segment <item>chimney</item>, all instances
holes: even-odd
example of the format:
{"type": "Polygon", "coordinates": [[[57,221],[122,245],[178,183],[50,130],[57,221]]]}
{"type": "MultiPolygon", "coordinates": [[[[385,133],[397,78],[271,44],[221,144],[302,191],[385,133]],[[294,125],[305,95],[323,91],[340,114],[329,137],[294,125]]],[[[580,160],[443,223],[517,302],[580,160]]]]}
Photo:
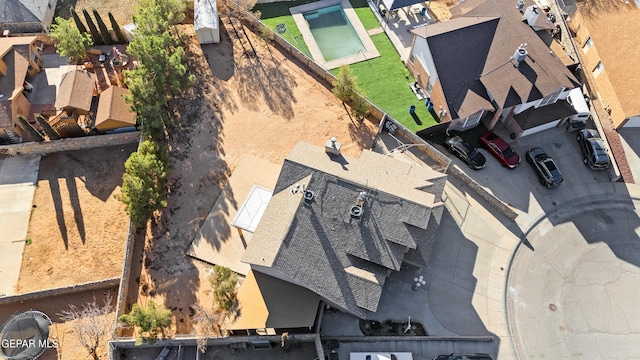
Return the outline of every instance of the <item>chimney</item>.
{"type": "Polygon", "coordinates": [[[339,156],[340,154],[341,143],[337,141],[336,137],[333,137],[325,143],[325,152],[330,155],[334,155],[339,156]]]}

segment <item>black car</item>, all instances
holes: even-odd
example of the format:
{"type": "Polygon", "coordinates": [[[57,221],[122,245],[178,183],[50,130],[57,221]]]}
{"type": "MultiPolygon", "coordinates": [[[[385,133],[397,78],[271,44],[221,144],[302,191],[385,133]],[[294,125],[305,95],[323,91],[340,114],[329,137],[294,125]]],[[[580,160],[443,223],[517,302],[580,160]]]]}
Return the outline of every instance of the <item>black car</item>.
{"type": "Polygon", "coordinates": [[[445,355],[440,355],[436,356],[431,360],[492,360],[491,356],[487,354],[480,353],[468,354],[457,354],[451,353],[453,354],[445,355]]]}
{"type": "Polygon", "coordinates": [[[484,168],[486,161],[485,157],[475,148],[458,136],[455,136],[446,138],[444,144],[448,151],[461,159],[467,163],[470,168],[477,170],[484,168]]]}
{"type": "Polygon", "coordinates": [[[610,165],[610,158],[605,149],[604,142],[600,137],[598,131],[593,129],[581,129],[576,138],[576,139],[580,144],[584,157],[583,162],[594,170],[602,170],[607,169],[610,165]]]}
{"type": "Polygon", "coordinates": [[[557,187],[563,181],[563,177],[554,160],[549,156],[539,147],[535,147],[528,150],[526,156],[527,162],[532,165],[538,176],[541,184],[549,188],[557,187]]]}

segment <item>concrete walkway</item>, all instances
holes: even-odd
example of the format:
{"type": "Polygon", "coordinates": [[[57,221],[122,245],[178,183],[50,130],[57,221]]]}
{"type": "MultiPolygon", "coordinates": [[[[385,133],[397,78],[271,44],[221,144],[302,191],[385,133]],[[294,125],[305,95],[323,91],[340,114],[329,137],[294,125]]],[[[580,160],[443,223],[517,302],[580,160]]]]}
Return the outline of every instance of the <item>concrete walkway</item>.
{"type": "Polygon", "coordinates": [[[19,276],[32,206],[38,175],[40,155],[22,155],[0,160],[0,278],[4,281],[0,282],[0,296],[7,296],[14,295],[19,276]]]}

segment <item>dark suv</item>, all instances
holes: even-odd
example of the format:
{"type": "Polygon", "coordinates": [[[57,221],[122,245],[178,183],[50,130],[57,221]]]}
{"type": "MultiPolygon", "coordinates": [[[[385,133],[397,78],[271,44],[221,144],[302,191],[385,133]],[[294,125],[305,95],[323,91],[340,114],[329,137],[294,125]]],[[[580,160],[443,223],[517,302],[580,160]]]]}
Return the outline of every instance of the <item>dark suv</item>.
{"type": "Polygon", "coordinates": [[[584,163],[593,169],[600,170],[607,169],[610,165],[610,159],[605,149],[604,142],[600,137],[598,131],[593,129],[582,129],[578,134],[576,138],[580,145],[584,156],[583,161],[584,163]]]}
{"type": "Polygon", "coordinates": [[[556,164],[551,157],[546,154],[540,147],[535,147],[528,150],[526,156],[526,160],[533,167],[537,174],[541,184],[549,188],[557,187],[563,181],[563,177],[556,164]]]}
{"type": "Polygon", "coordinates": [[[461,159],[467,163],[469,167],[475,170],[479,170],[485,167],[486,161],[485,157],[475,148],[465,141],[458,136],[451,137],[446,137],[444,144],[448,151],[461,159]]]}

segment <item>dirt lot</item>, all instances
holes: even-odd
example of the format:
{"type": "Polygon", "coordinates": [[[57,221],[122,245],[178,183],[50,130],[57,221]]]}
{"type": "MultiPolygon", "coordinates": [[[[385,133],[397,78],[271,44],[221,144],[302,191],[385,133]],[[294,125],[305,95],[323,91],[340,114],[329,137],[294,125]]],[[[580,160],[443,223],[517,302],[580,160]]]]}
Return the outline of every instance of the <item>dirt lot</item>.
{"type": "Polygon", "coordinates": [[[137,144],[48,154],[41,162],[27,237],[33,242],[25,246],[17,291],[21,293],[81,283],[120,276],[121,272],[127,231],[128,218],[124,211],[124,205],[113,197],[120,191],[125,162],[131,152],[135,151],[137,144]]]}
{"type": "MultiPolygon", "coordinates": [[[[242,154],[249,154],[280,164],[298,140],[321,145],[333,135],[343,143],[344,153],[357,157],[363,149],[372,146],[376,126],[368,121],[353,120],[332,93],[276,49],[268,47],[247,29],[247,33],[258,53],[258,57],[247,57],[242,49],[250,46],[246,39],[241,42],[231,29],[221,30],[222,43],[205,46],[206,59],[194,36],[193,28],[183,27],[183,31],[189,36],[190,44],[186,50],[190,60],[189,69],[196,77],[196,82],[184,99],[180,108],[181,122],[171,133],[171,154],[174,161],[170,184],[169,205],[158,222],[139,235],[139,245],[146,236],[145,249],[137,246],[132,274],[128,306],[136,302],[144,305],[150,299],[162,303],[174,311],[176,333],[192,333],[189,304],[199,303],[206,306],[211,304],[206,265],[191,260],[184,255],[219,194],[222,187],[242,154]]],[[[222,22],[228,27],[228,19],[222,22]]]]}
{"type": "Polygon", "coordinates": [[[96,0],[58,0],[56,7],[55,16],[59,16],[66,19],[71,17],[70,11],[70,7],[74,7],[82,20],[85,20],[82,14],[82,9],[85,9],[93,16],[92,10],[97,10],[108,28],[111,29],[111,25],[108,17],[108,13],[111,12],[118,23],[121,26],[132,22],[132,16],[134,5],[134,1],[130,1],[96,0]]]}

